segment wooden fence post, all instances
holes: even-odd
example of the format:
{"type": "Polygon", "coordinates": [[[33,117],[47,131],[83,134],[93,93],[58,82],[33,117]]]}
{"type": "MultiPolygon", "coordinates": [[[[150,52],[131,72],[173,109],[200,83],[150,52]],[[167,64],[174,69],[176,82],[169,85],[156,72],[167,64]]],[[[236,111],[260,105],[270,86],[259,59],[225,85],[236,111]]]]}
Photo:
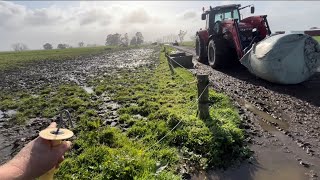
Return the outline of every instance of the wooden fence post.
{"type": "Polygon", "coordinates": [[[198,101],[198,116],[201,120],[205,120],[205,119],[209,118],[209,106],[208,102],[209,96],[209,91],[207,86],[209,82],[208,75],[205,75],[197,74],[197,78],[198,84],[197,82],[198,96],[199,100],[198,101]],[[202,93],[202,95],[200,94],[202,93]],[[201,98],[200,96],[201,95],[201,98]]]}

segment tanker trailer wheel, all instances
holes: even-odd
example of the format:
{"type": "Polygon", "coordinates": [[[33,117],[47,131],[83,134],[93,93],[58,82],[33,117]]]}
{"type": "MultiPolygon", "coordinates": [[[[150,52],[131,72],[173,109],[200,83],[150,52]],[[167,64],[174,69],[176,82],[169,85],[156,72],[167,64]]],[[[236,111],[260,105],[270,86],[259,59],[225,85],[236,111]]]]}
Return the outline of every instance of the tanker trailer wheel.
{"type": "Polygon", "coordinates": [[[196,55],[200,57],[199,58],[198,61],[204,63],[207,61],[207,58],[205,50],[205,46],[203,41],[198,35],[196,38],[196,55]]]}
{"type": "Polygon", "coordinates": [[[213,68],[221,68],[223,66],[222,57],[223,59],[223,54],[221,50],[222,47],[220,46],[222,45],[220,40],[218,40],[218,39],[214,41],[212,38],[209,42],[208,47],[208,59],[209,65],[213,68]]]}

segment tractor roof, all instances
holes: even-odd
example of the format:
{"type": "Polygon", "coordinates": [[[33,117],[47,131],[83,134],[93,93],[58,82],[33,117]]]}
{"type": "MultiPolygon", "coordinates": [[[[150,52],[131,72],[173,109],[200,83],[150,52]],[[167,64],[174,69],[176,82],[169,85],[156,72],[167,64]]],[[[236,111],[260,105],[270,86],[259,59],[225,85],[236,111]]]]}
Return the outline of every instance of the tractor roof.
{"type": "Polygon", "coordinates": [[[211,10],[215,10],[215,11],[223,9],[236,8],[238,8],[242,6],[239,4],[230,4],[228,5],[216,6],[212,8],[210,5],[210,9],[205,11],[206,14],[210,12],[211,10]]]}
{"type": "Polygon", "coordinates": [[[229,9],[230,8],[238,8],[242,6],[239,4],[228,4],[230,5],[225,5],[213,7],[212,10],[229,9]]]}

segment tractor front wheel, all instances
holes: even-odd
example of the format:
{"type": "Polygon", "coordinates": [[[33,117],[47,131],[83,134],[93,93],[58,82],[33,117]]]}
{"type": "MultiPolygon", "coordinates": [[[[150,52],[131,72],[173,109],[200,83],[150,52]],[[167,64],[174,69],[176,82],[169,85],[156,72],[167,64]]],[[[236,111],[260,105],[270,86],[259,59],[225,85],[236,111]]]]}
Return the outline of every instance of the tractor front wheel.
{"type": "Polygon", "coordinates": [[[203,40],[198,36],[197,35],[196,42],[196,55],[199,56],[199,57],[198,61],[204,63],[206,62],[207,58],[205,50],[205,46],[203,40]]]}
{"type": "Polygon", "coordinates": [[[223,54],[221,50],[221,45],[218,40],[214,41],[212,38],[209,42],[208,47],[208,59],[209,65],[213,68],[218,68],[222,67],[223,64],[222,59],[223,54]]]}

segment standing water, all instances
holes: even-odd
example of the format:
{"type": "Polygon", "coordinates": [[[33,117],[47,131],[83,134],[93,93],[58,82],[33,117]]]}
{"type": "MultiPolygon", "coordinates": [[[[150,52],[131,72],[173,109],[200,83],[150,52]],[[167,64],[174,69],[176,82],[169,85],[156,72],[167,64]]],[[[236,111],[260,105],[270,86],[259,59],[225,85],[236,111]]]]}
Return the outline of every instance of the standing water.
{"type": "Polygon", "coordinates": [[[88,94],[92,94],[94,92],[92,87],[82,86],[82,87],[88,94]]]}
{"type": "MultiPolygon", "coordinates": [[[[193,176],[192,179],[198,180],[202,179],[223,180],[271,180],[307,180],[309,176],[305,175],[311,170],[306,168],[299,164],[295,157],[293,153],[289,153],[284,147],[292,150],[291,146],[286,147],[286,146],[277,145],[273,144],[271,139],[267,139],[264,137],[256,137],[257,141],[264,142],[262,145],[254,144],[250,145],[250,149],[254,151],[254,156],[247,161],[243,163],[238,167],[234,167],[229,169],[225,171],[210,171],[206,173],[201,172],[193,176]]],[[[239,104],[256,115],[264,119],[265,121],[260,120],[258,122],[263,129],[264,130],[277,136],[282,136],[275,127],[265,122],[273,123],[277,123],[280,128],[287,130],[290,126],[284,121],[278,120],[265,112],[260,110],[252,104],[242,99],[238,99],[239,104]]],[[[286,143],[290,144],[287,139],[283,138],[286,143]]],[[[298,154],[302,155],[303,152],[298,154]]]]}

